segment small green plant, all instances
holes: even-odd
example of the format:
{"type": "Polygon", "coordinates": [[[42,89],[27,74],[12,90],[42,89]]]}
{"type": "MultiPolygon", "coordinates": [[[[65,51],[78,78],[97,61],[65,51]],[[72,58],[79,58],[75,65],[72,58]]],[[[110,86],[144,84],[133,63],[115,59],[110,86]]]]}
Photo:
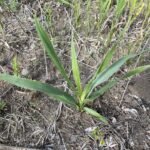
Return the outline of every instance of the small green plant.
{"type": "Polygon", "coordinates": [[[48,5],[44,5],[44,10],[46,21],[47,22],[49,27],[53,26],[52,25],[52,8],[48,5]]]}
{"type": "Polygon", "coordinates": [[[129,59],[136,57],[136,55],[132,54],[127,55],[122,57],[118,60],[110,65],[112,59],[115,51],[114,49],[110,49],[107,53],[102,62],[98,67],[92,78],[87,82],[85,86],[83,86],[81,81],[79,68],[77,58],[75,47],[74,38],[73,34],[72,32],[71,49],[71,56],[72,70],[74,81],[70,80],[67,74],[65,69],[57,55],[49,38],[49,37],[37,19],[35,19],[36,29],[38,33],[40,39],[48,55],[55,66],[66,81],[68,85],[68,86],[72,92],[70,93],[59,89],[48,84],[37,81],[27,79],[3,73],[0,74],[0,80],[7,81],[7,82],[23,88],[42,92],[46,94],[56,100],[60,101],[69,105],[73,107],[82,112],[85,112],[97,118],[103,122],[107,124],[108,122],[106,118],[94,110],[86,106],[90,102],[91,102],[97,98],[101,95],[102,95],[112,87],[117,84],[119,80],[128,78],[133,76],[149,68],[150,68],[150,65],[139,67],[135,69],[130,71],[121,77],[117,79],[114,75],[129,59]],[[102,85],[103,83],[103,86],[99,86],[102,85]]]}
{"type": "Polygon", "coordinates": [[[9,4],[10,9],[14,12],[17,10],[18,4],[18,0],[11,0],[9,4]]]}
{"type": "Polygon", "coordinates": [[[0,5],[4,4],[4,0],[0,0],[0,5]]]}
{"type": "Polygon", "coordinates": [[[81,16],[82,12],[80,11],[82,11],[81,6],[81,1],[79,0],[74,0],[73,3],[73,8],[75,20],[74,23],[75,21],[75,26],[78,27],[81,25],[81,16]]]}
{"type": "Polygon", "coordinates": [[[99,127],[97,127],[94,129],[93,130],[91,133],[91,137],[100,144],[98,145],[100,146],[104,146],[105,144],[105,139],[104,141],[105,133],[102,131],[101,131],[99,127]]]}
{"type": "Polygon", "coordinates": [[[90,30],[90,28],[91,18],[90,20],[91,14],[91,0],[87,0],[86,3],[86,22],[87,30],[87,34],[90,30]]]}
{"type": "Polygon", "coordinates": [[[6,105],[6,103],[4,101],[0,100],[0,111],[3,111],[6,105]]]}
{"type": "Polygon", "coordinates": [[[11,65],[12,63],[13,74],[17,76],[19,76],[20,71],[19,66],[17,62],[17,56],[14,56],[13,60],[12,58],[12,62],[11,65]]]}
{"type": "Polygon", "coordinates": [[[63,4],[67,6],[71,6],[71,2],[70,4],[69,0],[58,0],[58,3],[59,1],[62,5],[63,4]]]}
{"type": "Polygon", "coordinates": [[[112,2],[112,0],[99,0],[97,1],[98,9],[98,25],[97,23],[98,27],[99,31],[100,30],[103,23],[107,17],[107,16],[109,12],[110,7],[112,2]]]}

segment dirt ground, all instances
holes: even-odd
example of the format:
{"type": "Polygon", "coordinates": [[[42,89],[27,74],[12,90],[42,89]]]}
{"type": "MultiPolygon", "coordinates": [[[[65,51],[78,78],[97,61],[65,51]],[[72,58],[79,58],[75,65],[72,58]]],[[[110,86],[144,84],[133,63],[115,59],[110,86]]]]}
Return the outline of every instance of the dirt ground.
{"type": "MultiPolygon", "coordinates": [[[[108,118],[110,125],[107,126],[88,115],[80,113],[59,102],[52,100],[48,97],[38,92],[34,92],[16,87],[0,81],[0,100],[6,103],[5,109],[0,110],[0,143],[11,146],[17,146],[33,148],[38,148],[48,150],[101,150],[106,149],[115,150],[146,150],[150,149],[150,70],[128,81],[122,81],[115,87],[101,97],[97,99],[94,103],[89,105],[103,115],[108,118]],[[105,140],[104,144],[101,142],[105,140]]],[[[3,27],[3,31],[0,35],[0,70],[12,74],[12,60],[16,55],[19,66],[21,75],[31,79],[43,81],[61,88],[66,89],[66,84],[65,83],[46,55],[42,48],[36,33],[32,13],[35,10],[41,13],[43,12],[37,3],[30,3],[24,0],[15,13],[13,12],[2,8],[1,19],[1,23],[3,27]]],[[[69,17],[63,17],[68,15],[69,11],[60,5],[56,5],[54,1],[51,5],[54,11],[53,30],[50,30],[44,22],[41,14],[39,14],[41,20],[43,24],[54,39],[54,45],[67,70],[70,70],[70,58],[69,54],[70,46],[70,30],[67,29],[70,27],[69,17]]],[[[79,56],[80,58],[80,66],[82,69],[82,79],[85,80],[95,68],[97,61],[103,57],[103,54],[96,51],[101,44],[93,35],[88,38],[84,38],[83,33],[79,33],[79,39],[78,46],[80,50],[79,56]],[[91,57],[90,49],[94,53],[91,57]]],[[[148,53],[140,63],[141,64],[150,64],[150,55],[148,53]]],[[[149,42],[144,41],[143,47],[149,48],[150,41],[146,40],[149,42]]]]}

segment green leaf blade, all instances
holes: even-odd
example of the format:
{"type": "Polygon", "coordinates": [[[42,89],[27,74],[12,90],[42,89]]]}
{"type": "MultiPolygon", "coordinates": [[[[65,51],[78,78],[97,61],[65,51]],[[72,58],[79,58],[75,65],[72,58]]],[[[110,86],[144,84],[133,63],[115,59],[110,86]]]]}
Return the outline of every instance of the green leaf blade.
{"type": "Polygon", "coordinates": [[[150,65],[144,65],[146,66],[141,66],[134,69],[126,73],[123,77],[124,78],[128,78],[136,75],[148,69],[150,69],[150,65]]]}
{"type": "Polygon", "coordinates": [[[82,91],[81,99],[83,104],[85,100],[85,99],[89,97],[95,87],[105,82],[106,81],[116,73],[126,61],[136,56],[137,55],[130,54],[132,55],[128,55],[121,58],[117,61],[112,64],[112,65],[108,67],[104,70],[98,74],[97,73],[97,77],[92,79],[86,86],[83,92],[82,91]]]}
{"type": "Polygon", "coordinates": [[[105,69],[107,68],[110,63],[110,61],[111,61],[115,51],[115,47],[113,47],[113,48],[109,50],[104,58],[102,63],[101,64],[98,69],[97,74],[101,72],[105,69]]]}
{"type": "Polygon", "coordinates": [[[132,55],[128,55],[121,58],[117,61],[112,64],[112,65],[108,67],[104,70],[98,74],[97,73],[97,77],[96,78],[91,80],[87,85],[84,90],[82,96],[80,97],[84,99],[81,100],[83,101],[88,97],[89,97],[95,87],[105,82],[106,81],[116,73],[126,61],[136,56],[137,55],[130,54],[132,55]]]}
{"type": "Polygon", "coordinates": [[[115,14],[117,18],[120,17],[120,16],[122,13],[126,5],[126,0],[117,0],[116,14],[115,14]]]}
{"type": "Polygon", "coordinates": [[[42,27],[38,20],[36,19],[35,18],[36,29],[40,39],[48,55],[56,67],[67,82],[69,86],[73,88],[73,85],[69,79],[65,70],[56,53],[50,40],[49,37],[42,27]]]}
{"type": "Polygon", "coordinates": [[[76,53],[75,46],[73,39],[73,35],[72,37],[71,46],[71,53],[72,67],[73,75],[78,91],[80,96],[82,92],[82,88],[80,76],[79,65],[78,67],[77,57],[76,53]]]}
{"type": "Polygon", "coordinates": [[[99,113],[94,110],[87,107],[84,107],[84,111],[92,116],[96,117],[98,119],[106,124],[108,124],[108,123],[107,119],[103,116],[99,114],[99,113]]]}
{"type": "Polygon", "coordinates": [[[65,0],[58,0],[61,4],[65,4],[67,6],[72,6],[72,5],[69,1],[65,0]]]}
{"type": "Polygon", "coordinates": [[[0,74],[0,80],[6,81],[7,82],[11,84],[13,84],[19,87],[31,90],[42,92],[53,98],[57,100],[65,103],[75,107],[76,106],[76,102],[72,96],[65,92],[64,92],[61,90],[45,83],[44,83],[37,81],[27,79],[18,77],[16,76],[5,74],[0,74]]]}
{"type": "Polygon", "coordinates": [[[106,81],[119,70],[126,61],[136,56],[137,55],[131,55],[133,54],[129,55],[128,55],[121,58],[117,61],[115,62],[109,67],[99,74],[97,76],[95,80],[94,79],[92,83],[91,87],[92,85],[91,90],[93,90],[96,86],[100,85],[100,84],[105,82],[106,81]]]}
{"type": "Polygon", "coordinates": [[[89,98],[87,98],[86,102],[89,102],[94,100],[105,93],[106,92],[110,89],[117,84],[118,80],[116,79],[112,79],[114,80],[110,80],[107,84],[103,86],[99,89],[91,94],[89,98]]]}

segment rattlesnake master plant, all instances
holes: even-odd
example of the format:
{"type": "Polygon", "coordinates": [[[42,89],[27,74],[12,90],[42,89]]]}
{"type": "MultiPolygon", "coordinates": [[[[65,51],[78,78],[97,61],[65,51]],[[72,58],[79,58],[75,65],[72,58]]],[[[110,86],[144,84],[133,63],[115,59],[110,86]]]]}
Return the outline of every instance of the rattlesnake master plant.
{"type": "Polygon", "coordinates": [[[149,68],[150,68],[150,65],[144,66],[142,66],[130,71],[120,78],[115,78],[114,75],[129,59],[136,57],[136,55],[132,54],[125,56],[122,57],[118,60],[110,65],[111,59],[112,59],[115,52],[114,48],[110,49],[105,56],[102,62],[98,67],[93,76],[86,84],[84,87],[82,85],[78,63],[76,53],[73,34],[72,33],[71,48],[71,58],[72,70],[74,81],[70,80],[56,52],[53,47],[53,46],[49,37],[37,19],[35,19],[36,29],[38,33],[40,39],[48,55],[55,66],[59,71],[62,76],[67,83],[69,87],[73,94],[71,96],[71,94],[45,83],[43,83],[39,81],[31,80],[19,77],[15,75],[11,75],[3,73],[0,74],[0,80],[2,80],[15,85],[23,88],[42,92],[46,94],[53,99],[56,100],[60,101],[77,109],[82,112],[84,111],[89,114],[97,118],[103,122],[107,124],[108,123],[107,119],[92,109],[87,107],[87,103],[92,101],[94,100],[107,91],[112,87],[117,84],[117,83],[120,79],[124,79],[130,77],[131,77],[149,68]],[[102,83],[103,85],[104,86],[99,87],[102,83]]]}

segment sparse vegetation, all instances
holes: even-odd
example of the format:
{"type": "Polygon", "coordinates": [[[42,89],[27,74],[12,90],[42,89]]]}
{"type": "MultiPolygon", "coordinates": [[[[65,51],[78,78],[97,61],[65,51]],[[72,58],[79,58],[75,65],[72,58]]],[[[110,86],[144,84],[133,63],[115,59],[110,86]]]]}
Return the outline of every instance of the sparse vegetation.
{"type": "Polygon", "coordinates": [[[6,105],[6,103],[4,101],[0,100],[0,111],[3,111],[6,105]]]}
{"type": "MultiPolygon", "coordinates": [[[[81,115],[93,118],[85,114],[84,112],[98,119],[93,120],[87,119],[89,124],[94,124],[95,128],[89,135],[98,147],[105,147],[110,148],[116,144],[111,131],[116,134],[119,141],[122,145],[117,146],[123,149],[134,149],[138,144],[132,145],[132,133],[130,133],[130,125],[135,126],[135,121],[131,120],[133,115],[137,122],[137,113],[143,119],[142,124],[146,118],[142,116],[147,115],[147,104],[143,97],[137,97],[136,93],[127,90],[132,77],[150,69],[149,59],[149,55],[150,17],[150,0],[75,0],[25,1],[12,0],[8,1],[0,0],[0,44],[1,48],[0,67],[0,98],[4,98],[6,102],[8,101],[10,106],[12,106],[11,110],[3,114],[1,119],[0,128],[3,127],[8,130],[1,134],[1,128],[0,133],[3,138],[6,134],[10,135],[4,139],[13,137],[15,144],[20,133],[24,134],[26,130],[32,129],[33,134],[32,138],[39,137],[38,141],[35,145],[41,146],[49,139],[53,144],[51,135],[53,130],[56,132],[57,121],[63,122],[62,120],[68,117],[72,118],[64,121],[69,122],[74,130],[77,130],[74,124],[80,124],[78,119],[75,117],[77,111],[82,117],[81,125],[86,119],[81,115]],[[40,100],[50,100],[41,93],[45,94],[53,100],[57,100],[61,104],[55,103],[57,110],[54,120],[46,116],[45,112],[49,112],[51,117],[54,111],[50,106],[55,101],[50,101],[46,103],[43,101],[44,107],[40,104],[35,104],[40,100]],[[40,121],[40,116],[44,127],[40,128],[36,132],[32,124],[37,125],[40,121]],[[39,91],[30,98],[26,97],[27,94],[32,95],[29,91],[24,89],[39,91]],[[129,112],[133,114],[130,116],[131,122],[125,119],[124,114],[129,115],[129,112]],[[65,114],[65,117],[59,120],[59,115],[63,115],[69,110],[72,115],[65,114]],[[113,132],[110,125],[115,124],[117,130],[113,132]],[[131,106],[135,98],[139,106],[131,106]],[[22,88],[20,88],[8,85],[7,82],[22,88]],[[29,122],[28,119],[33,115],[33,117],[29,122]],[[32,111],[37,113],[34,117],[32,111]],[[40,48],[43,44],[44,51],[40,48]],[[7,84],[7,90],[3,87],[7,84]],[[125,88],[125,81],[128,82],[125,88]],[[15,115],[15,111],[20,114],[15,115]],[[130,107],[131,110],[126,114],[130,107]],[[74,107],[71,109],[67,106],[74,107]],[[114,123],[111,118],[115,119],[114,123]],[[39,43],[40,38],[42,44],[39,43]],[[119,136],[115,133],[119,132],[119,136]],[[119,126],[123,127],[120,130],[119,126]],[[34,17],[36,13],[37,18],[34,17]],[[120,113],[115,115],[118,111],[120,113]]],[[[59,135],[64,146],[71,149],[69,143],[65,144],[63,137],[59,130],[59,135]]],[[[0,113],[4,111],[5,105],[2,100],[0,103],[0,113]]],[[[83,123],[83,128],[87,127],[87,123],[83,123]]],[[[76,144],[81,141],[74,140],[76,144]]],[[[4,143],[0,136],[0,142],[4,143]]],[[[61,128],[64,129],[64,124],[61,128]]],[[[67,131],[62,131],[66,134],[67,131]]],[[[36,142],[31,140],[34,144],[36,142]]]]}
{"type": "MultiPolygon", "coordinates": [[[[39,36],[42,42],[47,53],[54,64],[66,81],[67,82],[70,89],[73,93],[72,96],[68,93],[62,91],[47,84],[46,84],[39,82],[21,78],[15,76],[11,76],[7,74],[0,74],[0,79],[21,87],[42,92],[55,99],[63,102],[74,107],[75,107],[82,112],[83,110],[93,116],[97,118],[105,123],[108,123],[106,119],[95,111],[87,107],[86,106],[87,102],[95,100],[98,97],[103,94],[113,86],[120,79],[115,79],[113,78],[110,82],[109,80],[128,60],[135,57],[136,55],[131,54],[126,56],[121,57],[120,59],[109,66],[111,60],[113,56],[114,50],[109,50],[104,59],[100,65],[98,67],[95,73],[91,79],[88,82],[85,87],[82,87],[82,83],[80,77],[80,73],[78,65],[73,35],[72,34],[71,49],[71,54],[72,70],[75,83],[75,84],[70,80],[56,53],[50,40],[48,36],[38,21],[36,19],[36,28],[39,36]],[[103,86],[95,90],[98,86],[105,82],[109,82],[103,86]]],[[[148,66],[143,66],[135,69],[125,74],[123,78],[130,77],[142,72],[143,71],[150,68],[150,65],[146,65],[148,66]]],[[[16,62],[16,56],[13,60],[13,66],[15,74],[18,74],[18,69],[16,62]]]]}

